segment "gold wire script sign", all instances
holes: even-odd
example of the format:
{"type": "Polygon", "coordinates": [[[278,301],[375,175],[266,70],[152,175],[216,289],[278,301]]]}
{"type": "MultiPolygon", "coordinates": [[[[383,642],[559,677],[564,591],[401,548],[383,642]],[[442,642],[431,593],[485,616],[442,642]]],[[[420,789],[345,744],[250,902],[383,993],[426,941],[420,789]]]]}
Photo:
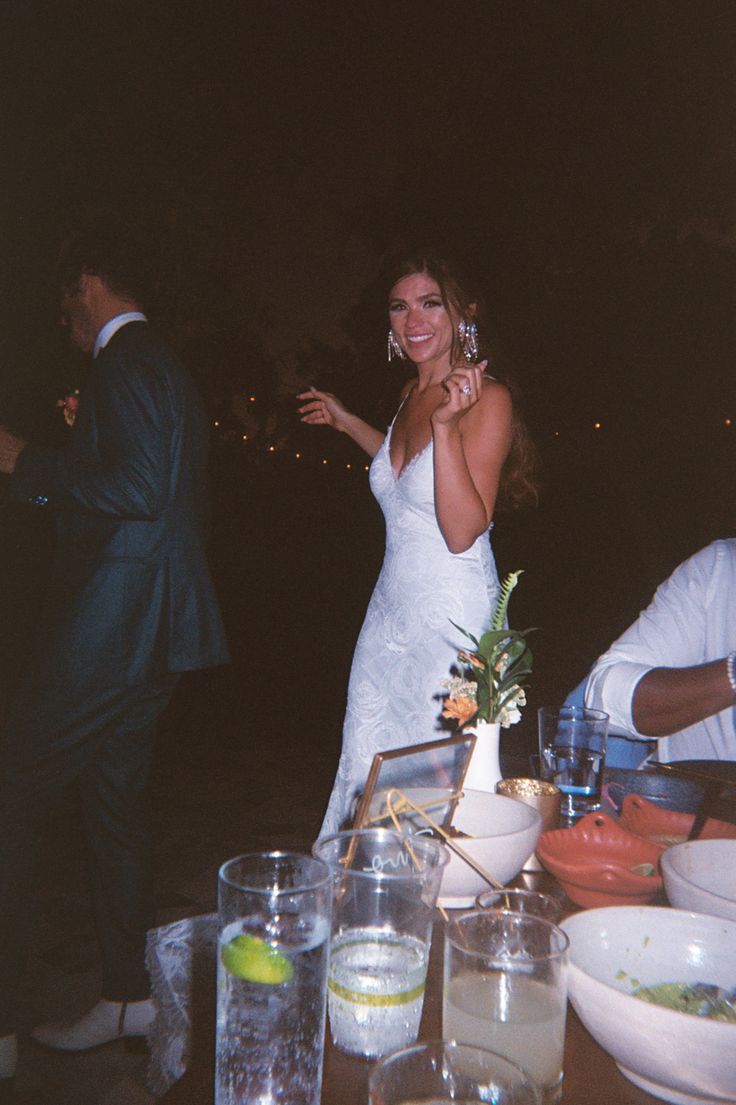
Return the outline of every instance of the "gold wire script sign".
{"type": "MultiPolygon", "coordinates": [[[[404,837],[408,854],[413,857],[410,840],[413,834],[430,832],[445,843],[452,852],[490,886],[502,890],[505,886],[467,852],[452,831],[452,822],[458,803],[463,796],[463,784],[476,739],[474,734],[462,733],[445,739],[377,753],[374,757],[353,824],[353,830],[380,827],[392,827],[404,837]]],[[[447,919],[446,911],[440,906],[441,914],[447,919]]]]}
{"type": "MultiPolygon", "coordinates": [[[[474,734],[462,733],[445,739],[379,752],[374,755],[371,766],[353,823],[353,829],[377,827],[390,821],[385,797],[392,789],[410,795],[413,803],[420,806],[423,812],[432,812],[436,821],[446,828],[450,825],[459,798],[476,739],[474,734]]],[[[404,815],[413,813],[407,805],[404,815]]]]}
{"type": "MultiPolygon", "coordinates": [[[[400,813],[408,809],[412,810],[422,818],[433,831],[441,837],[450,849],[454,852],[482,878],[492,886],[498,889],[504,889],[503,884],[497,880],[458,844],[457,840],[431,818],[425,810],[414,804],[408,796],[397,790],[390,790],[387,796],[386,805],[390,817],[397,831],[402,832],[400,813]]],[[[407,841],[407,849],[411,852],[410,845],[407,841]]],[[[462,792],[457,797],[462,797],[462,792]]]]}

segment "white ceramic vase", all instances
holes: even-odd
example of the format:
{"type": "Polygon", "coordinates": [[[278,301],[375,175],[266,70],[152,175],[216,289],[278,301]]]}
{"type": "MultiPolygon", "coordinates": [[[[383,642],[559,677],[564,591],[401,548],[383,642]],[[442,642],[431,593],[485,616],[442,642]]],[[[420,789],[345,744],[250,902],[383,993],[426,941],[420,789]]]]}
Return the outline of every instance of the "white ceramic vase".
{"type": "Polygon", "coordinates": [[[496,784],[502,779],[499,756],[500,723],[491,723],[481,720],[466,728],[466,732],[470,732],[476,735],[475,745],[463,784],[464,788],[495,793],[496,784]]]}

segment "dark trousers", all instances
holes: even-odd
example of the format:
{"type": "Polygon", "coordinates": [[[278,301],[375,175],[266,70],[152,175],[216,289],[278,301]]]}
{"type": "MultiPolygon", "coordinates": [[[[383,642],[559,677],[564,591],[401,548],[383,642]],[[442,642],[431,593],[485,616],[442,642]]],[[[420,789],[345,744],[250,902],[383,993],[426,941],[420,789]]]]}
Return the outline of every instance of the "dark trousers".
{"type": "Polygon", "coordinates": [[[147,785],[157,719],[170,701],[180,676],[166,673],[154,681],[132,687],[72,688],[66,699],[33,681],[21,688],[0,747],[0,1037],[15,1030],[17,994],[23,972],[42,832],[50,798],[70,782],[78,785],[89,851],[96,928],[102,956],[104,998],[117,1001],[146,999],[151,991],[144,963],[146,931],[153,925],[152,858],[147,801],[147,785]]]}

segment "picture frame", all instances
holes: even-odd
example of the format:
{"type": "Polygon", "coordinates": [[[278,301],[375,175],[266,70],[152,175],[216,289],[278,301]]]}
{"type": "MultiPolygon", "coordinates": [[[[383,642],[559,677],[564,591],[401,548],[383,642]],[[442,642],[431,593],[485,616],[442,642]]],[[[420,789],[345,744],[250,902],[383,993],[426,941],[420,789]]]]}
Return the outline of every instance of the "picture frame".
{"type": "MultiPolygon", "coordinates": [[[[374,755],[363,793],[360,799],[352,826],[353,830],[377,827],[393,828],[393,822],[386,805],[386,796],[391,789],[398,789],[443,829],[449,828],[459,798],[476,739],[474,733],[460,733],[455,736],[379,752],[374,755]]],[[[407,807],[396,811],[401,820],[409,823],[412,831],[426,830],[428,826],[422,815],[407,807]]]]}

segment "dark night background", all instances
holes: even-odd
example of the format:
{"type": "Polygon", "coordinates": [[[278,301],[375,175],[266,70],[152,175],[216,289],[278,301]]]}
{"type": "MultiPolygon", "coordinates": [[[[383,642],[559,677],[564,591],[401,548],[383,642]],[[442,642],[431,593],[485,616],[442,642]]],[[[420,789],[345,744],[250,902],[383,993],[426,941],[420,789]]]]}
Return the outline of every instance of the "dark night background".
{"type": "MultiPolygon", "coordinates": [[[[497,516],[494,543],[500,571],[527,570],[510,609],[514,625],[540,625],[530,706],[518,735],[531,735],[535,706],[564,696],[602,649],[628,624],[675,564],[713,538],[734,533],[734,277],[736,273],[736,5],[686,2],[330,3],[42,2],[3,0],[2,59],[0,418],[23,433],[61,442],[65,431],[54,402],[83,381],[83,365],[67,351],[57,328],[50,281],[56,240],[75,211],[93,203],[122,206],[146,233],[157,278],[151,310],[196,375],[213,417],[214,532],[210,555],[231,637],[234,667],[190,679],[171,710],[169,734],[184,725],[241,759],[263,728],[302,728],[305,758],[316,749],[336,761],[351,651],[381,558],[383,531],[357,448],[328,431],[300,426],[292,395],[306,382],[328,387],[377,425],[391,418],[403,377],[384,361],[386,322],[375,282],[384,253],[397,244],[440,237],[464,252],[483,277],[499,355],[513,367],[542,460],[542,497],[535,513],[497,516]]],[[[0,546],[3,579],[0,677],[10,687],[32,634],[51,542],[49,520],[9,504],[2,486],[0,546]]]]}

